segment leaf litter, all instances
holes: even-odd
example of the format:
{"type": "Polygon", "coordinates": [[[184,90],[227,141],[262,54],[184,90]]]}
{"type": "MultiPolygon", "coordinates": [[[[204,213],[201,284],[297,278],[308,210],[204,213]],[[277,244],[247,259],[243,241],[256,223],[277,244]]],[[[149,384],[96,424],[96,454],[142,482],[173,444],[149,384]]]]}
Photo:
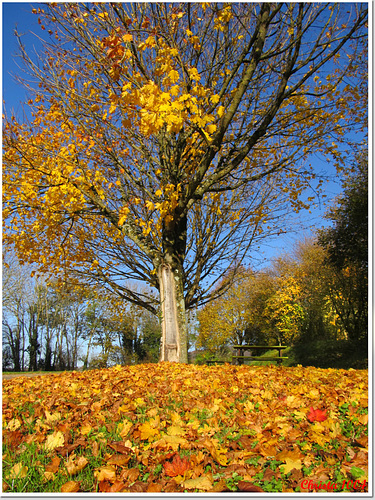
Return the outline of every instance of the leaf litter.
{"type": "Polygon", "coordinates": [[[301,480],[313,478],[319,481],[367,480],[368,376],[367,370],[347,370],[269,366],[207,366],[162,363],[128,366],[116,366],[108,369],[70,372],[33,378],[21,377],[3,382],[3,491],[36,491],[48,491],[71,492],[140,492],[301,491],[301,480]],[[32,468],[23,458],[31,447],[38,467],[32,468]],[[28,480],[31,469],[37,470],[38,476],[28,480]]]}

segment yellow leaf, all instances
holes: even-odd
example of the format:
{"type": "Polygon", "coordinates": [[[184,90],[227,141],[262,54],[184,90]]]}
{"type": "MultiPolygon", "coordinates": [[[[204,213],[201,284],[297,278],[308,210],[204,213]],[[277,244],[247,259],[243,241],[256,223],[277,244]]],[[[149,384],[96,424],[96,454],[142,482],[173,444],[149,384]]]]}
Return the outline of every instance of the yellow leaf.
{"type": "Polygon", "coordinates": [[[53,450],[58,447],[63,446],[64,442],[64,436],[62,432],[61,431],[57,431],[52,434],[47,436],[47,438],[45,444],[45,448],[48,450],[53,450]]]}
{"type": "Polygon", "coordinates": [[[141,440],[147,440],[152,437],[160,433],[159,432],[156,428],[151,427],[150,422],[144,422],[146,423],[140,425],[139,428],[141,434],[140,437],[141,440]]]}
{"type": "Polygon", "coordinates": [[[43,475],[43,482],[53,481],[55,480],[55,476],[53,472],[47,471],[45,471],[43,475]]]}
{"type": "Polygon", "coordinates": [[[61,413],[57,412],[56,412],[52,414],[46,410],[45,412],[46,420],[48,424],[52,424],[58,422],[61,418],[61,413]]]}
{"type": "Polygon", "coordinates": [[[10,479],[24,478],[27,476],[28,468],[29,467],[25,466],[21,463],[16,463],[10,470],[9,475],[6,477],[10,479]]]}
{"type": "Polygon", "coordinates": [[[88,423],[84,424],[83,424],[81,428],[81,433],[82,435],[86,435],[90,432],[92,428],[90,424],[88,423]]]}
{"type": "Polygon", "coordinates": [[[301,470],[302,466],[302,464],[301,459],[294,460],[289,458],[287,458],[285,459],[286,463],[285,465],[281,465],[280,468],[281,470],[283,467],[283,473],[286,474],[290,472],[290,471],[294,469],[301,470]]]}
{"type": "Polygon", "coordinates": [[[177,451],[180,445],[181,447],[188,445],[188,441],[184,438],[176,436],[164,436],[164,437],[157,441],[152,444],[152,447],[155,447],[165,449],[172,448],[173,451],[177,451]]]}
{"type": "Polygon", "coordinates": [[[7,426],[7,429],[11,431],[14,431],[18,429],[21,425],[21,423],[19,419],[15,418],[11,420],[10,420],[7,426]]]}
{"type": "Polygon", "coordinates": [[[225,111],[225,110],[224,106],[220,106],[217,110],[217,113],[219,117],[222,117],[225,111]]]}
{"type": "Polygon", "coordinates": [[[185,430],[181,427],[176,425],[171,425],[167,430],[167,434],[171,436],[182,436],[185,434],[185,430]]]}
{"type": "Polygon", "coordinates": [[[213,104],[215,104],[219,102],[220,100],[220,99],[219,95],[213,95],[210,99],[213,104]]]}
{"type": "Polygon", "coordinates": [[[168,73],[168,77],[169,79],[172,83],[176,83],[179,79],[179,75],[177,71],[176,70],[172,70],[168,73]]]}
{"type": "Polygon", "coordinates": [[[205,491],[209,491],[212,487],[212,482],[208,476],[202,476],[197,478],[184,481],[183,486],[184,488],[189,489],[197,489],[205,491]]]}
{"type": "Polygon", "coordinates": [[[117,427],[117,433],[124,439],[128,434],[130,430],[133,425],[130,421],[123,421],[125,422],[120,422],[117,427]]]}

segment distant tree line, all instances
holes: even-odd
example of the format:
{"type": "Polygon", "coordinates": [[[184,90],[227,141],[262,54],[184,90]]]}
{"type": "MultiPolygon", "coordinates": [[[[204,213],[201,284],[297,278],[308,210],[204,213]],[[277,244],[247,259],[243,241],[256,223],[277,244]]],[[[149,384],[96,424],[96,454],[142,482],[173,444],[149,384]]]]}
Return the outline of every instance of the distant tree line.
{"type": "Polygon", "coordinates": [[[79,366],[85,368],[103,368],[117,363],[158,362],[161,331],[158,318],[144,310],[124,303],[115,303],[97,296],[94,290],[86,292],[62,289],[54,284],[32,278],[30,269],[20,265],[13,254],[5,254],[3,265],[3,315],[2,320],[3,370],[26,371],[35,371],[74,370],[79,366]]]}

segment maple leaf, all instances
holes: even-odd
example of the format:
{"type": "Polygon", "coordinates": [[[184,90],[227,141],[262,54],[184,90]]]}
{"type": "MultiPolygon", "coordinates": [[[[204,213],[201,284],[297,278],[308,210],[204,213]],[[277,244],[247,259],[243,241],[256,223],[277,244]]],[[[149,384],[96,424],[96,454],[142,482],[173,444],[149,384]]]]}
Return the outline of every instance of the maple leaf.
{"type": "Polygon", "coordinates": [[[140,435],[140,439],[143,440],[147,440],[151,437],[153,437],[159,433],[158,429],[153,428],[150,423],[151,422],[144,422],[146,423],[140,425],[139,427],[140,435]]]}
{"type": "Polygon", "coordinates": [[[310,413],[307,415],[307,419],[311,422],[315,422],[316,421],[321,422],[326,420],[327,419],[327,415],[326,414],[327,410],[322,411],[321,409],[314,410],[312,406],[310,409],[310,413]]]}
{"type": "Polygon", "coordinates": [[[285,465],[282,465],[284,474],[287,474],[294,469],[300,470],[302,467],[302,463],[300,459],[295,460],[288,458],[286,458],[285,461],[286,462],[285,465]]]}
{"type": "Polygon", "coordinates": [[[183,475],[190,467],[190,465],[189,460],[185,458],[181,459],[180,455],[175,455],[172,462],[165,462],[164,465],[164,469],[166,474],[171,477],[175,477],[181,475],[183,475]]]}

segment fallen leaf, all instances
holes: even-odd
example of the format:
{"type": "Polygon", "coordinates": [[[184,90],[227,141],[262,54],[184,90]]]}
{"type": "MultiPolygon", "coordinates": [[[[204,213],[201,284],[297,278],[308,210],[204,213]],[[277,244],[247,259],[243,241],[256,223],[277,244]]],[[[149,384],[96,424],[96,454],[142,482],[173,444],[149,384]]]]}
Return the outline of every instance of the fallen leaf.
{"type": "Polygon", "coordinates": [[[132,456],[126,456],[122,454],[114,454],[107,460],[107,464],[111,465],[115,465],[120,466],[125,465],[130,461],[131,457],[132,456]]]}
{"type": "Polygon", "coordinates": [[[147,440],[159,434],[159,430],[151,426],[150,422],[144,422],[146,423],[140,425],[139,427],[140,435],[140,439],[143,440],[147,440]]]}
{"type": "Polygon", "coordinates": [[[94,470],[94,475],[97,479],[99,483],[100,482],[104,480],[112,481],[112,482],[116,480],[116,471],[114,466],[110,465],[108,466],[104,466],[94,470]]]}
{"type": "Polygon", "coordinates": [[[60,458],[56,456],[52,460],[45,468],[45,471],[54,473],[58,471],[61,460],[60,458]]]}
{"type": "Polygon", "coordinates": [[[183,482],[183,487],[187,489],[197,489],[205,491],[208,491],[212,489],[212,483],[210,479],[206,476],[202,476],[195,479],[189,479],[183,482]]]}
{"type": "Polygon", "coordinates": [[[288,458],[285,459],[286,463],[285,465],[281,465],[280,468],[283,472],[284,474],[288,474],[291,470],[295,469],[300,470],[302,467],[302,461],[299,459],[295,460],[288,458]]]}
{"type": "Polygon", "coordinates": [[[152,442],[152,447],[165,449],[172,448],[172,450],[176,452],[180,446],[188,445],[188,441],[184,438],[176,436],[164,436],[159,440],[153,443],[152,442]]]}
{"type": "Polygon", "coordinates": [[[64,435],[61,431],[57,431],[50,435],[48,435],[46,440],[45,445],[46,450],[50,450],[51,451],[55,449],[64,445],[64,435]]]}
{"type": "Polygon", "coordinates": [[[68,474],[71,475],[77,474],[79,472],[87,465],[88,461],[84,456],[81,456],[76,459],[78,460],[75,460],[75,456],[74,454],[69,457],[69,458],[66,464],[65,464],[68,474]]]}
{"type": "Polygon", "coordinates": [[[55,475],[54,473],[49,471],[45,471],[43,475],[43,482],[54,481],[55,479],[55,475]]]}
{"type": "Polygon", "coordinates": [[[29,468],[21,463],[16,463],[10,470],[10,471],[7,477],[9,479],[25,478],[27,475],[28,469],[29,468]]]}
{"type": "Polygon", "coordinates": [[[68,481],[62,485],[60,491],[66,493],[78,492],[80,488],[80,482],[76,481],[68,481]]]}
{"type": "Polygon", "coordinates": [[[237,485],[239,491],[254,492],[264,492],[264,490],[258,486],[257,486],[250,482],[246,481],[239,481],[237,485]]]}
{"type": "Polygon", "coordinates": [[[140,472],[141,471],[137,468],[133,468],[129,469],[126,469],[122,472],[121,477],[121,479],[129,481],[131,483],[137,480],[139,476],[140,472]]]}
{"type": "Polygon", "coordinates": [[[180,455],[175,455],[172,462],[165,462],[164,464],[164,468],[165,472],[168,476],[173,477],[180,475],[183,475],[190,467],[189,460],[185,458],[181,459],[180,455]]]}
{"type": "Polygon", "coordinates": [[[14,431],[18,429],[21,425],[21,421],[19,419],[15,418],[11,420],[10,420],[6,428],[10,431],[14,431]]]}
{"type": "Polygon", "coordinates": [[[319,409],[315,410],[311,406],[309,414],[307,415],[307,419],[311,422],[316,422],[314,421],[320,422],[324,421],[327,419],[327,415],[326,414],[327,410],[322,411],[322,410],[319,409]]]}
{"type": "Polygon", "coordinates": [[[150,493],[154,493],[161,492],[162,488],[161,484],[159,483],[151,483],[148,485],[147,492],[150,493]]]}
{"type": "Polygon", "coordinates": [[[132,449],[126,446],[121,442],[113,442],[106,444],[117,452],[123,454],[127,454],[133,451],[132,450],[132,449]]]}
{"type": "Polygon", "coordinates": [[[97,457],[99,453],[99,445],[97,441],[94,441],[92,445],[92,455],[95,457],[97,457]]]}

